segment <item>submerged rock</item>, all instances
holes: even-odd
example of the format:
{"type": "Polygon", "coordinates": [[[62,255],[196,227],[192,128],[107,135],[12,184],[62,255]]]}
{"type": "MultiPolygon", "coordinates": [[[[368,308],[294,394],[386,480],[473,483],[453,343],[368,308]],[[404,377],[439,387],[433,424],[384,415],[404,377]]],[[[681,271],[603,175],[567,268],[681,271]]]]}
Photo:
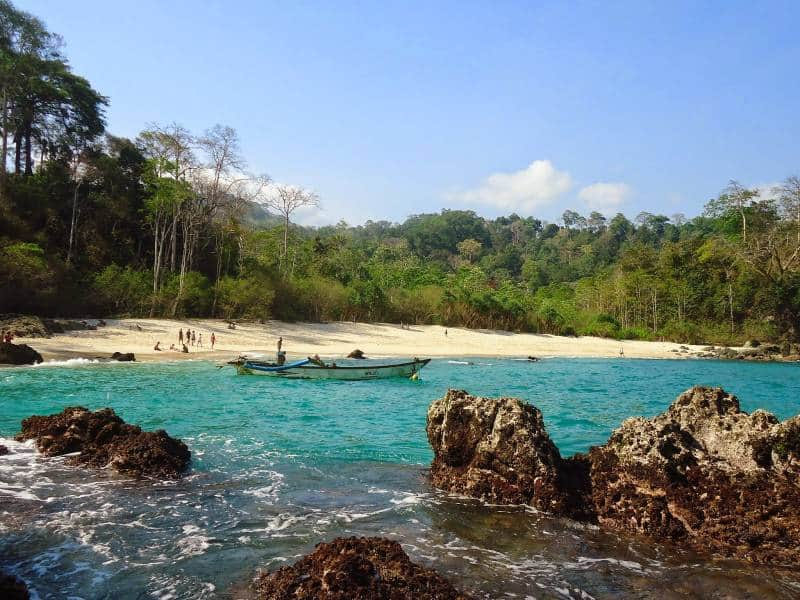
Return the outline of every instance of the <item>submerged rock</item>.
{"type": "Polygon", "coordinates": [[[111,355],[110,360],[124,362],[132,362],[136,360],[134,353],[125,353],[115,352],[111,355]]]}
{"type": "Polygon", "coordinates": [[[682,542],[701,550],[763,562],[794,564],[800,559],[800,415],[781,423],[767,411],[741,412],[738,399],[719,388],[694,387],[680,395],[664,413],[652,419],[629,418],[611,436],[606,444],[568,459],[561,458],[543,427],[540,411],[513,398],[482,399],[454,390],[432,404],[428,413],[428,436],[435,454],[430,477],[437,487],[494,502],[529,504],[543,510],[596,523],[606,527],[682,542]]]}
{"type": "Polygon", "coordinates": [[[4,600],[29,600],[30,596],[27,587],[24,582],[23,582],[13,575],[0,571],[0,597],[4,600]]]}
{"type": "Polygon", "coordinates": [[[272,573],[260,575],[253,584],[259,600],[352,600],[405,599],[468,600],[469,596],[458,591],[448,581],[433,570],[421,567],[413,563],[397,542],[383,538],[336,538],[328,543],[319,543],[314,551],[291,566],[284,567],[272,573]]]}
{"type": "Polygon", "coordinates": [[[47,456],[53,456],[81,452],[69,460],[74,464],[86,465],[100,468],[108,466],[122,474],[135,477],[178,478],[188,467],[190,456],[188,448],[181,440],[170,437],[164,430],[149,432],[142,431],[140,427],[126,424],[110,407],[93,412],[81,407],[68,407],[58,414],[47,416],[32,416],[22,420],[22,431],[15,437],[19,441],[35,439],[38,450],[47,456]]]}
{"type": "Polygon", "coordinates": [[[4,342],[0,342],[0,364],[22,365],[37,364],[43,362],[41,354],[26,344],[17,344],[4,342]]]}

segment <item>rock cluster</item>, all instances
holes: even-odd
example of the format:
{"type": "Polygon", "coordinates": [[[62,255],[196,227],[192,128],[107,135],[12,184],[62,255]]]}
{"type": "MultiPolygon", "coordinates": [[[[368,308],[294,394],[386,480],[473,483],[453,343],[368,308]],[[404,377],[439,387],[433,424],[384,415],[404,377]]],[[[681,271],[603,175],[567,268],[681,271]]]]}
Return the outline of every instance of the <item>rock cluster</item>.
{"type": "Polygon", "coordinates": [[[110,356],[110,360],[114,361],[123,362],[132,362],[136,361],[134,353],[125,353],[115,352],[110,356]]]}
{"type": "Polygon", "coordinates": [[[22,365],[35,364],[43,362],[41,354],[26,344],[17,344],[4,342],[0,342],[0,364],[22,365]]]}
{"type": "Polygon", "coordinates": [[[15,337],[34,338],[48,338],[55,334],[63,333],[74,330],[94,330],[98,328],[85,320],[55,319],[45,319],[35,316],[23,315],[11,313],[0,315],[0,330],[12,332],[15,337]]]}
{"type": "Polygon", "coordinates": [[[260,575],[253,584],[258,600],[399,600],[404,599],[427,600],[468,600],[468,596],[455,589],[448,581],[432,570],[413,564],[398,542],[382,538],[363,538],[352,537],[336,539],[328,543],[319,543],[313,552],[291,566],[284,567],[272,573],[260,575]]]}
{"type": "Polygon", "coordinates": [[[681,542],[699,549],[761,562],[796,564],[800,557],[800,415],[781,423],[766,411],[741,412],[737,398],[718,388],[695,387],[681,394],[664,413],[652,419],[636,418],[626,420],[611,436],[606,444],[568,459],[561,458],[545,431],[539,411],[513,398],[487,399],[452,390],[431,405],[428,414],[428,437],[436,455],[430,470],[433,483],[443,489],[501,503],[525,503],[550,512],[600,524],[607,527],[681,542]]]}
{"type": "Polygon", "coordinates": [[[165,431],[145,432],[140,427],[127,424],[108,407],[94,412],[82,407],[68,407],[58,414],[47,416],[32,416],[22,420],[22,431],[15,437],[19,441],[35,439],[38,450],[47,456],[62,455],[77,452],[81,453],[69,459],[72,463],[102,468],[107,466],[122,474],[134,477],[177,478],[187,469],[190,459],[190,453],[187,447],[181,440],[170,437],[165,431]]]}
{"type": "Polygon", "coordinates": [[[707,346],[698,351],[693,351],[685,345],[670,351],[677,353],[700,358],[711,358],[731,360],[794,362],[800,361],[800,344],[792,343],[787,341],[780,344],[762,344],[757,341],[753,340],[745,343],[744,347],[739,349],[723,346],[707,346]]]}

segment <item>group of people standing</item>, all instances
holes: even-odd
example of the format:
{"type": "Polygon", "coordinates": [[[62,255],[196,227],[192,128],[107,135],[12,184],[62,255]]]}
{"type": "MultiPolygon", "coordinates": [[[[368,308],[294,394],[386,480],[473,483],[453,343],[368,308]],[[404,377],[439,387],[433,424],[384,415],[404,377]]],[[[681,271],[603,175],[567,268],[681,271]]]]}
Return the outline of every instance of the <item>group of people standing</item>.
{"type": "Polygon", "coordinates": [[[14,336],[12,332],[12,331],[4,331],[0,332],[0,342],[7,343],[12,343],[14,336]]]}
{"type": "MultiPolygon", "coordinates": [[[[182,347],[184,352],[188,351],[188,346],[191,346],[199,348],[203,348],[203,334],[187,328],[185,332],[181,329],[179,329],[178,338],[178,344],[182,347]]],[[[216,342],[216,336],[212,331],[210,338],[210,342],[211,350],[213,350],[216,342]]]]}

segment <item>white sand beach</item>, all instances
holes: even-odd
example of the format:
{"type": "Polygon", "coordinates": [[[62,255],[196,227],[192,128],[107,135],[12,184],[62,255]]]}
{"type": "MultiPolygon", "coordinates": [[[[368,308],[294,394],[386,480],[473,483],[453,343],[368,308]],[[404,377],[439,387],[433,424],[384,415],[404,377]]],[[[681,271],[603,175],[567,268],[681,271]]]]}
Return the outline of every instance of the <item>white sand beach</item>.
{"type": "MultiPolygon", "coordinates": [[[[164,319],[107,320],[107,325],[94,330],[69,332],[48,338],[17,338],[15,342],[28,344],[41,353],[46,361],[79,357],[90,358],[106,358],[113,352],[134,352],[138,361],[187,359],[226,360],[241,354],[274,354],[278,337],[283,336],[283,347],[289,358],[318,354],[323,357],[343,357],[357,347],[369,357],[454,357],[477,356],[512,357],[619,357],[621,348],[628,358],[675,358],[686,356],[672,351],[680,348],[680,344],[666,342],[622,341],[592,337],[568,337],[487,330],[475,330],[427,325],[402,329],[400,325],[343,322],[329,323],[291,323],[268,321],[264,323],[238,323],[235,330],[229,329],[226,321],[206,319],[170,320],[164,319]],[[168,350],[171,344],[178,345],[178,329],[194,329],[203,339],[203,348],[189,346],[189,354],[168,350]],[[216,337],[215,350],[211,351],[210,340],[212,331],[216,337]],[[157,340],[165,351],[159,352],[152,350],[157,340]]],[[[700,346],[689,346],[693,350],[699,350],[700,346]]]]}

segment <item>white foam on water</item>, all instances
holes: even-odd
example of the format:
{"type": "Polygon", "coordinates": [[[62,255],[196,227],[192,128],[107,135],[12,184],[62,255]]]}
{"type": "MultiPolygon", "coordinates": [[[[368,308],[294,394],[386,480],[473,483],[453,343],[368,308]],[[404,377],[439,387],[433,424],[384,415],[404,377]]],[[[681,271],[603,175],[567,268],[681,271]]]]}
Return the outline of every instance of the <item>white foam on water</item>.
{"type": "Polygon", "coordinates": [[[57,360],[53,359],[37,364],[29,366],[36,368],[61,366],[70,367],[93,364],[124,364],[119,361],[108,361],[100,359],[91,359],[79,357],[78,358],[74,358],[62,360],[57,360]]]}

